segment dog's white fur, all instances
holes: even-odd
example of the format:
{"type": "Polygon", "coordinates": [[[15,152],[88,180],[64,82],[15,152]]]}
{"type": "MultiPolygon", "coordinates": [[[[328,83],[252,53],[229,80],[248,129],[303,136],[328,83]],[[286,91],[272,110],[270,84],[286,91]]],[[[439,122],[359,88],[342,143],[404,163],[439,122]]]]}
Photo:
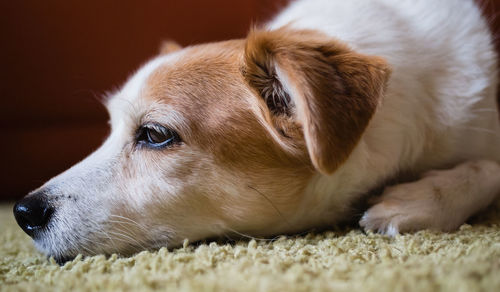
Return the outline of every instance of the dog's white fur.
{"type": "MultiPolygon", "coordinates": [[[[496,109],[497,59],[487,25],[473,1],[452,0],[440,1],[401,1],[393,0],[365,1],[361,0],[341,1],[297,1],[269,25],[270,30],[290,23],[293,27],[315,29],[345,41],[357,51],[384,57],[392,67],[393,72],[381,107],[371,122],[368,129],[349,160],[331,178],[319,175],[310,186],[310,196],[319,201],[335,200],[337,206],[348,206],[352,198],[369,191],[382,181],[392,177],[401,171],[417,173],[434,168],[445,168],[467,160],[485,159],[500,160],[500,141],[499,118],[496,109]],[[328,198],[332,194],[336,194],[336,198],[328,198]],[[315,17],[302,17],[308,14],[315,17]]],[[[366,213],[362,222],[367,225],[375,209],[366,213]]],[[[475,196],[475,193],[464,188],[455,190],[475,196]]],[[[489,174],[500,180],[500,173],[493,172],[489,174]]],[[[370,226],[385,233],[383,226],[370,226]]],[[[440,212],[431,216],[447,215],[440,212]]],[[[472,203],[468,208],[476,210],[472,203]]],[[[491,185],[492,191],[500,192],[491,185]]]]}
{"type": "MultiPolygon", "coordinates": [[[[89,254],[118,252],[127,253],[140,249],[179,245],[184,238],[196,240],[228,233],[240,233],[265,236],[332,224],[348,216],[352,203],[389,180],[408,174],[418,176],[430,170],[449,169],[429,172],[414,182],[387,187],[375,205],[366,212],[360,223],[366,228],[393,235],[402,232],[427,228],[449,230],[455,229],[471,215],[490,204],[500,190],[500,130],[496,104],[497,58],[486,22],[472,0],[348,0],[302,0],[293,3],[266,26],[269,31],[281,28],[315,30],[348,44],[355,52],[383,57],[391,67],[392,74],[378,108],[350,156],[330,176],[316,170],[310,175],[295,173],[287,167],[270,169],[249,167],[253,174],[249,175],[240,167],[227,168],[216,154],[207,153],[203,146],[189,141],[196,134],[190,114],[159,97],[145,98],[151,90],[151,80],[169,68],[187,67],[184,60],[204,60],[209,51],[217,51],[217,44],[208,45],[207,49],[189,48],[157,57],[140,69],[108,103],[112,132],[102,147],[83,161],[48,182],[42,189],[49,194],[56,211],[47,231],[35,240],[36,246],[48,254],[58,257],[74,256],[79,253],[89,254]],[[187,141],[187,146],[175,151],[134,151],[132,142],[136,129],[146,121],[154,121],[175,128],[187,141]]],[[[219,91],[225,100],[211,104],[200,115],[207,116],[205,124],[232,114],[239,102],[222,102],[231,99],[231,89],[219,91]]],[[[282,141],[258,112],[257,99],[249,90],[241,89],[242,102],[277,142],[282,141]]],[[[286,70],[277,66],[277,76],[297,107],[302,105],[294,97],[295,84],[289,80],[286,70]]],[[[204,84],[207,95],[224,85],[204,84]]],[[[220,131],[231,124],[216,124],[220,131]]],[[[192,103],[204,106],[203,102],[193,98],[192,103]]],[[[239,152],[237,143],[228,152],[239,152]]],[[[206,140],[217,146],[217,138],[206,140]]]]}

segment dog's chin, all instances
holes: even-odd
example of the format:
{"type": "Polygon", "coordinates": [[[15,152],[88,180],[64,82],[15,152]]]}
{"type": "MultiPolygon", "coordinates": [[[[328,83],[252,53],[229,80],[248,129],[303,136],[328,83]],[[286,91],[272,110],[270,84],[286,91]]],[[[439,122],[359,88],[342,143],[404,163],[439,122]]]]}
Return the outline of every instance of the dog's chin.
{"type": "Polygon", "coordinates": [[[47,258],[49,261],[52,257],[58,265],[62,266],[67,262],[72,260],[76,258],[77,254],[70,253],[66,253],[60,249],[57,249],[50,247],[47,246],[46,243],[39,239],[35,239],[34,243],[36,247],[40,252],[45,254],[47,258]]]}
{"type": "Polygon", "coordinates": [[[83,256],[88,256],[92,254],[86,252],[84,247],[85,243],[79,241],[78,237],[69,237],[59,233],[55,234],[49,229],[42,233],[38,234],[33,239],[35,247],[42,253],[46,255],[47,259],[53,258],[58,265],[63,266],[66,262],[71,261],[77,257],[80,253],[83,256]]]}
{"type": "MultiPolygon", "coordinates": [[[[155,250],[159,248],[174,245],[168,231],[155,233],[163,234],[163,236],[157,236],[148,240],[145,239],[137,240],[131,235],[124,239],[118,231],[100,232],[100,229],[91,230],[84,224],[76,224],[72,222],[53,220],[47,227],[32,235],[35,247],[42,253],[46,255],[48,259],[52,258],[61,266],[74,259],[78,256],[87,257],[95,255],[106,255],[117,254],[121,256],[129,256],[144,250],[155,250]],[[117,236],[112,235],[117,234],[117,236]]],[[[135,238],[147,238],[147,234],[135,234],[135,238]]],[[[109,228],[105,221],[101,221],[101,228],[109,228]]],[[[183,240],[178,240],[174,243],[182,244],[183,240]]]]}
{"type": "Polygon", "coordinates": [[[64,242],[68,243],[65,238],[59,242],[52,242],[47,238],[39,237],[33,241],[37,249],[42,253],[46,255],[47,259],[53,258],[58,265],[62,266],[66,263],[71,261],[78,257],[84,258],[96,255],[103,255],[108,256],[112,254],[117,254],[121,256],[130,256],[142,250],[154,250],[157,248],[152,246],[146,247],[140,247],[131,245],[123,246],[119,248],[112,248],[112,247],[100,249],[94,249],[90,251],[84,246],[72,241],[72,245],[65,246],[64,242]]]}

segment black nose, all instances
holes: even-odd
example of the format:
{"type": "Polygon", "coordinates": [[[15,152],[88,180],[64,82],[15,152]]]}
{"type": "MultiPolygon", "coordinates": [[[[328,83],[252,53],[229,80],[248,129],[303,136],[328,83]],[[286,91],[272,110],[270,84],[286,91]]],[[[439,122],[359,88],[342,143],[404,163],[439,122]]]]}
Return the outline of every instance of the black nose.
{"type": "Polygon", "coordinates": [[[14,207],[14,215],[17,222],[20,227],[29,235],[33,237],[36,231],[44,228],[48,223],[53,212],[53,208],[49,205],[46,196],[42,194],[35,193],[25,197],[21,200],[16,203],[14,207]]]}

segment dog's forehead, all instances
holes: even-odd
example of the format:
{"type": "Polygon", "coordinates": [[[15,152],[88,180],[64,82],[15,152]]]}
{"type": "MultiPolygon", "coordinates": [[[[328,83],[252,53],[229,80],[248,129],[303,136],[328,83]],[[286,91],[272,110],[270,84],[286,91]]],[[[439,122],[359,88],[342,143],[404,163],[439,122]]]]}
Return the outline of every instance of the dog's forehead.
{"type": "Polygon", "coordinates": [[[144,65],[132,75],[121,89],[111,95],[105,104],[110,116],[110,122],[113,129],[120,127],[123,127],[130,123],[134,123],[139,119],[143,112],[146,105],[142,101],[141,97],[146,81],[149,77],[157,68],[166,63],[171,62],[177,57],[177,54],[169,54],[171,55],[159,56],[151,60],[144,65]]]}
{"type": "Polygon", "coordinates": [[[228,42],[213,43],[191,47],[184,50],[169,62],[164,62],[153,70],[147,79],[142,92],[142,98],[169,103],[183,101],[191,98],[191,102],[207,101],[208,98],[218,93],[221,99],[220,93],[230,90],[234,90],[236,86],[241,86],[242,77],[239,71],[242,58],[242,42],[236,41],[226,41],[228,42]]]}
{"type": "Polygon", "coordinates": [[[126,114],[128,120],[137,120],[147,111],[152,110],[152,108],[161,106],[164,110],[168,109],[181,108],[185,111],[189,111],[200,106],[200,103],[214,102],[214,96],[219,100],[224,97],[221,93],[228,93],[228,91],[235,90],[243,84],[242,79],[239,73],[239,64],[242,59],[243,45],[242,41],[228,41],[226,42],[214,43],[189,47],[180,51],[154,58],[137,71],[115,95],[108,101],[107,106],[111,114],[112,125],[115,116],[119,116],[119,120],[126,114]]]}

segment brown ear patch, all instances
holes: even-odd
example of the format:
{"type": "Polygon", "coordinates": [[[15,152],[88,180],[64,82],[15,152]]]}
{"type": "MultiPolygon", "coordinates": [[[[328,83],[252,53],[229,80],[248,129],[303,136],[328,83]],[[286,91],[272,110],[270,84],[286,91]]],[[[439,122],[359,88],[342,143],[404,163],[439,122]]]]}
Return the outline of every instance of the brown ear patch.
{"type": "Polygon", "coordinates": [[[382,57],[368,56],[356,53],[340,42],[314,31],[303,30],[299,31],[284,28],[273,31],[252,31],[247,38],[245,54],[246,67],[245,76],[248,82],[266,99],[266,92],[283,99],[288,98],[287,105],[293,104],[293,109],[288,108],[286,112],[294,112],[295,121],[301,125],[311,159],[316,168],[324,173],[332,173],[339,165],[345,161],[356,145],[374,113],[378,105],[390,73],[390,68],[382,57]]]}
{"type": "Polygon", "coordinates": [[[286,92],[278,78],[275,64],[274,66],[272,56],[265,46],[261,46],[256,40],[249,38],[254,38],[256,34],[250,34],[248,38],[247,45],[245,52],[246,66],[244,69],[244,75],[250,85],[257,90],[257,91],[264,100],[270,111],[274,114],[283,114],[290,115],[290,110],[289,106],[291,100],[288,92],[286,92]]]}

